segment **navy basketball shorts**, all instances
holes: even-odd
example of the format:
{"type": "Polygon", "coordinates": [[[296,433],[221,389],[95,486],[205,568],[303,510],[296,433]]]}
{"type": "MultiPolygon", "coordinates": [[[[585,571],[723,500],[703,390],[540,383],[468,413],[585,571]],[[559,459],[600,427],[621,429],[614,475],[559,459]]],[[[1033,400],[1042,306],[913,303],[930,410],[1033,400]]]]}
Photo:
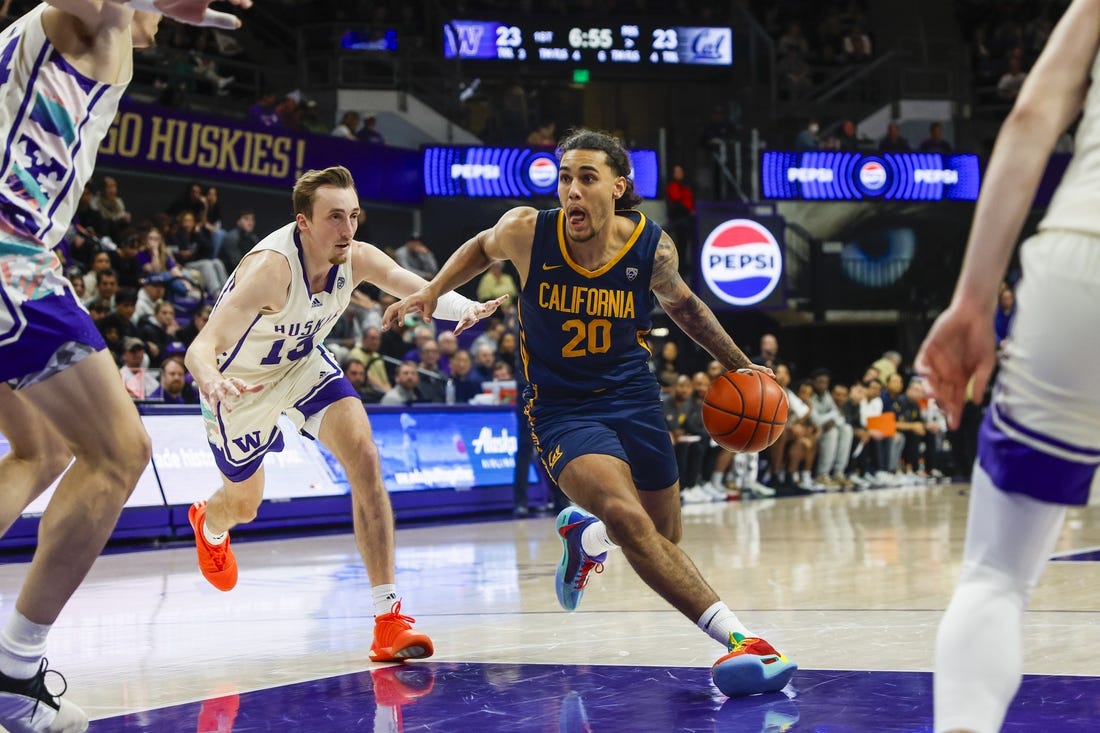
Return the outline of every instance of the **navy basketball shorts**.
{"type": "Polygon", "coordinates": [[[1100,318],[1100,238],[1067,231],[1046,230],[1026,241],[1021,250],[1023,277],[1016,291],[1017,311],[1004,350],[994,397],[979,432],[978,462],[999,489],[1051,503],[1086,505],[1092,488],[1100,482],[1100,391],[1096,387],[1095,369],[1100,360],[1100,339],[1095,337],[1100,318]]]}
{"type": "Polygon", "coordinates": [[[678,481],[678,469],[672,442],[663,417],[660,402],[656,399],[634,402],[586,400],[551,401],[544,398],[536,401],[528,412],[540,457],[554,481],[558,482],[563,469],[576,457],[591,454],[611,455],[629,464],[636,489],[643,491],[663,490],[678,481]]]}

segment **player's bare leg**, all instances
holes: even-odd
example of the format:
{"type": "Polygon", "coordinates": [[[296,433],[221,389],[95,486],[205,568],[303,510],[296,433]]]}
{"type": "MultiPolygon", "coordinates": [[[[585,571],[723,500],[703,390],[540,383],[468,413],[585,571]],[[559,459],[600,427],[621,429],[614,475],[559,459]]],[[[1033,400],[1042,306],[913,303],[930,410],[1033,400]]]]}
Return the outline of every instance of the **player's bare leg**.
{"type": "Polygon", "coordinates": [[[318,437],[343,466],[351,484],[353,523],[357,545],[371,583],[376,613],[374,636],[370,656],[373,661],[392,661],[429,657],[435,649],[429,637],[412,628],[413,619],[401,614],[401,601],[396,589],[394,520],[391,503],[382,478],[379,455],[365,411],[360,400],[349,397],[338,400],[326,409],[318,437]]]}
{"type": "Polygon", "coordinates": [[[43,415],[19,397],[17,393],[5,384],[0,384],[0,433],[6,437],[11,449],[0,461],[0,536],[4,535],[31,502],[39,496],[67,467],[72,457],[63,439],[50,426],[43,415]]]}

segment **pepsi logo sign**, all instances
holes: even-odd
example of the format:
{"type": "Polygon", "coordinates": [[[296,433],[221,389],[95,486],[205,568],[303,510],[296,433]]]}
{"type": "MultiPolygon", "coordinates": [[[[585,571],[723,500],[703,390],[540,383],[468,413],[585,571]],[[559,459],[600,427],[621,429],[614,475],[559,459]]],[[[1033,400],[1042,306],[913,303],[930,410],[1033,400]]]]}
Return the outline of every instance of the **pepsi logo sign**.
{"type": "Polygon", "coordinates": [[[558,167],[555,159],[547,154],[542,154],[534,157],[528,166],[527,174],[530,181],[533,186],[539,189],[548,189],[554,186],[556,182],[558,174],[558,167]]]}
{"type": "Polygon", "coordinates": [[[783,273],[782,251],[776,239],[768,229],[756,221],[748,219],[736,219],[724,222],[713,230],[702,245],[700,265],[705,282],[715,296],[726,303],[738,306],[750,306],[761,302],[773,292],[783,273]]]}
{"type": "Polygon", "coordinates": [[[881,162],[874,160],[869,160],[862,165],[859,171],[859,179],[861,184],[870,191],[876,191],[882,188],[887,183],[887,170],[881,162]]]}

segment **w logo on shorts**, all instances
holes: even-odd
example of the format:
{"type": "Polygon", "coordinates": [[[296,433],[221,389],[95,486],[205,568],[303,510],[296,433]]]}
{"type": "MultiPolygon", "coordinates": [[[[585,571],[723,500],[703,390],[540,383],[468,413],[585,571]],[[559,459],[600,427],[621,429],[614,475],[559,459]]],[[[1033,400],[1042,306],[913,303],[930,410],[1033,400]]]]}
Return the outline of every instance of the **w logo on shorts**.
{"type": "Polygon", "coordinates": [[[243,436],[244,437],[233,438],[232,441],[240,451],[247,453],[251,452],[259,448],[261,444],[260,431],[254,431],[243,436]]]}

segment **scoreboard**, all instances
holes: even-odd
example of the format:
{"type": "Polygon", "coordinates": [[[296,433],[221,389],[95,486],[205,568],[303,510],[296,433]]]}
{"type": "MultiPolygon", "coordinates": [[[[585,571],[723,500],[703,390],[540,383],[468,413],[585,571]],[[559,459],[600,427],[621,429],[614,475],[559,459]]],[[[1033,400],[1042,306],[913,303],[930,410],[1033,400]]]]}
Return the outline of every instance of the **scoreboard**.
{"type": "Polygon", "coordinates": [[[443,24],[444,58],[548,65],[565,64],[595,67],[652,69],[662,67],[694,66],[729,67],[733,61],[733,33],[730,27],[687,26],[649,22],[571,23],[567,20],[536,21],[516,19],[510,21],[454,19],[443,24]]]}

